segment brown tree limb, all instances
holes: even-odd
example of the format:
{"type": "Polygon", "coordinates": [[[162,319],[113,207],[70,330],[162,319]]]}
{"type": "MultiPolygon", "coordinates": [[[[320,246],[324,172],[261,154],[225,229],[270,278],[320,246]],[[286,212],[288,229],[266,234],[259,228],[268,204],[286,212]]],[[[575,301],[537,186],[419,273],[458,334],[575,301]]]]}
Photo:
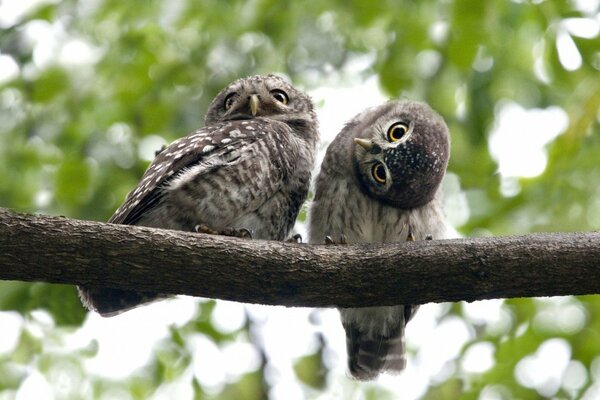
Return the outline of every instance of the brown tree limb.
{"type": "Polygon", "coordinates": [[[600,233],[556,233],[506,237],[411,242],[396,244],[326,246],[249,240],[174,231],[82,221],[58,217],[23,215],[0,209],[0,279],[93,285],[207,297],[254,303],[317,307],[338,306],[367,306],[520,297],[591,294],[600,293],[600,233]]]}

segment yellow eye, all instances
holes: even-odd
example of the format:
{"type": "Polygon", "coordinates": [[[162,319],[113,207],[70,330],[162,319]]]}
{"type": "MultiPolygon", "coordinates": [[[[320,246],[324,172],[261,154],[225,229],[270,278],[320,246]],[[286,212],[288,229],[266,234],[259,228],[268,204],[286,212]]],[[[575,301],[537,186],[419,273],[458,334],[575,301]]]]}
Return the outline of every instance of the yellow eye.
{"type": "Polygon", "coordinates": [[[287,105],[289,100],[288,96],[283,90],[277,89],[275,89],[270,92],[275,99],[285,105],[287,105]]]}
{"type": "Polygon", "coordinates": [[[377,163],[373,165],[372,170],[371,172],[374,180],[379,183],[382,184],[386,182],[386,171],[384,166],[380,163],[377,163]]]}
{"type": "Polygon", "coordinates": [[[400,140],[407,134],[409,129],[408,125],[402,122],[397,122],[390,126],[387,133],[388,141],[391,142],[395,142],[400,140]]]}
{"type": "Polygon", "coordinates": [[[235,93],[231,93],[225,98],[224,105],[225,110],[229,110],[233,105],[235,99],[236,93],[234,92],[235,93]]]}

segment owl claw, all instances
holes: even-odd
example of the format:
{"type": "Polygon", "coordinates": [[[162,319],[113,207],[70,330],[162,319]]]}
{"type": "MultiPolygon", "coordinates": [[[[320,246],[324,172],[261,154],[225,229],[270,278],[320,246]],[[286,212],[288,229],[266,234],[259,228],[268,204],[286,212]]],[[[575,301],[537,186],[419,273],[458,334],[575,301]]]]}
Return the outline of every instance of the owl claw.
{"type": "Polygon", "coordinates": [[[425,240],[433,240],[433,235],[429,234],[425,236],[425,240]]]}
{"type": "Polygon", "coordinates": [[[252,232],[245,228],[226,228],[220,231],[215,230],[211,228],[204,224],[199,224],[194,227],[194,232],[201,233],[213,235],[220,235],[248,239],[252,239],[252,232]]]}
{"type": "Polygon", "coordinates": [[[337,242],[330,236],[329,235],[325,236],[325,245],[343,245],[347,244],[347,239],[345,235],[343,234],[341,234],[338,241],[337,242]]]}
{"type": "Polygon", "coordinates": [[[214,230],[206,225],[204,224],[199,224],[194,227],[194,232],[199,233],[214,235],[218,235],[219,233],[218,231],[214,230]]]}
{"type": "Polygon", "coordinates": [[[252,239],[252,234],[250,230],[245,228],[226,228],[222,231],[218,233],[225,236],[237,237],[238,238],[252,239]]]}
{"type": "Polygon", "coordinates": [[[302,244],[302,236],[299,234],[294,234],[294,235],[290,237],[290,238],[285,241],[288,243],[293,243],[302,244]]]}

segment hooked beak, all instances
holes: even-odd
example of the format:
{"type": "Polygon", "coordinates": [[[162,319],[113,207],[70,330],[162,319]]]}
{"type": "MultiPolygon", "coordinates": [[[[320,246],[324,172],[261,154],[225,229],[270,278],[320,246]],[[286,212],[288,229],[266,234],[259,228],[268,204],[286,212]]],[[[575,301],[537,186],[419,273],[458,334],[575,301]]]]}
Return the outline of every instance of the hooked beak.
{"type": "Polygon", "coordinates": [[[376,154],[381,152],[381,147],[376,144],[371,140],[359,138],[354,138],[354,142],[362,147],[368,152],[372,154],[376,154]]]}
{"type": "Polygon", "coordinates": [[[255,94],[254,94],[250,96],[249,103],[250,108],[252,116],[255,117],[259,109],[260,101],[257,95],[255,94]]]}

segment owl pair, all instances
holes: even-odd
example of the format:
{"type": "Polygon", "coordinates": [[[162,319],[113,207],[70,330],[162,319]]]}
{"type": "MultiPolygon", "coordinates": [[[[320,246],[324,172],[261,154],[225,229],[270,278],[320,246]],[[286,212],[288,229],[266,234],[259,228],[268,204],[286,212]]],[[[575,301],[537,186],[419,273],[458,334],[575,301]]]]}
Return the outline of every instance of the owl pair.
{"type": "MultiPolygon", "coordinates": [[[[285,240],[288,236],[308,193],[318,140],[317,119],[311,99],[276,75],[249,77],[235,81],[219,93],[211,103],[205,119],[205,127],[174,142],[159,152],[139,183],[108,222],[114,223],[193,231],[246,235],[256,239],[285,240]]],[[[349,243],[400,242],[417,239],[446,237],[446,225],[441,208],[438,190],[447,166],[449,147],[448,129],[442,119],[425,104],[406,101],[391,101],[381,106],[366,110],[349,122],[329,147],[316,182],[316,192],[309,219],[310,243],[323,243],[326,236],[349,243]]],[[[382,371],[401,371],[405,366],[403,336],[404,328],[416,307],[401,306],[341,309],[342,322],[346,331],[350,373],[360,379],[372,379],[382,371]]],[[[162,296],[155,293],[134,292],[108,288],[80,287],[79,292],[85,306],[105,316],[115,315],[162,296]]]]}

